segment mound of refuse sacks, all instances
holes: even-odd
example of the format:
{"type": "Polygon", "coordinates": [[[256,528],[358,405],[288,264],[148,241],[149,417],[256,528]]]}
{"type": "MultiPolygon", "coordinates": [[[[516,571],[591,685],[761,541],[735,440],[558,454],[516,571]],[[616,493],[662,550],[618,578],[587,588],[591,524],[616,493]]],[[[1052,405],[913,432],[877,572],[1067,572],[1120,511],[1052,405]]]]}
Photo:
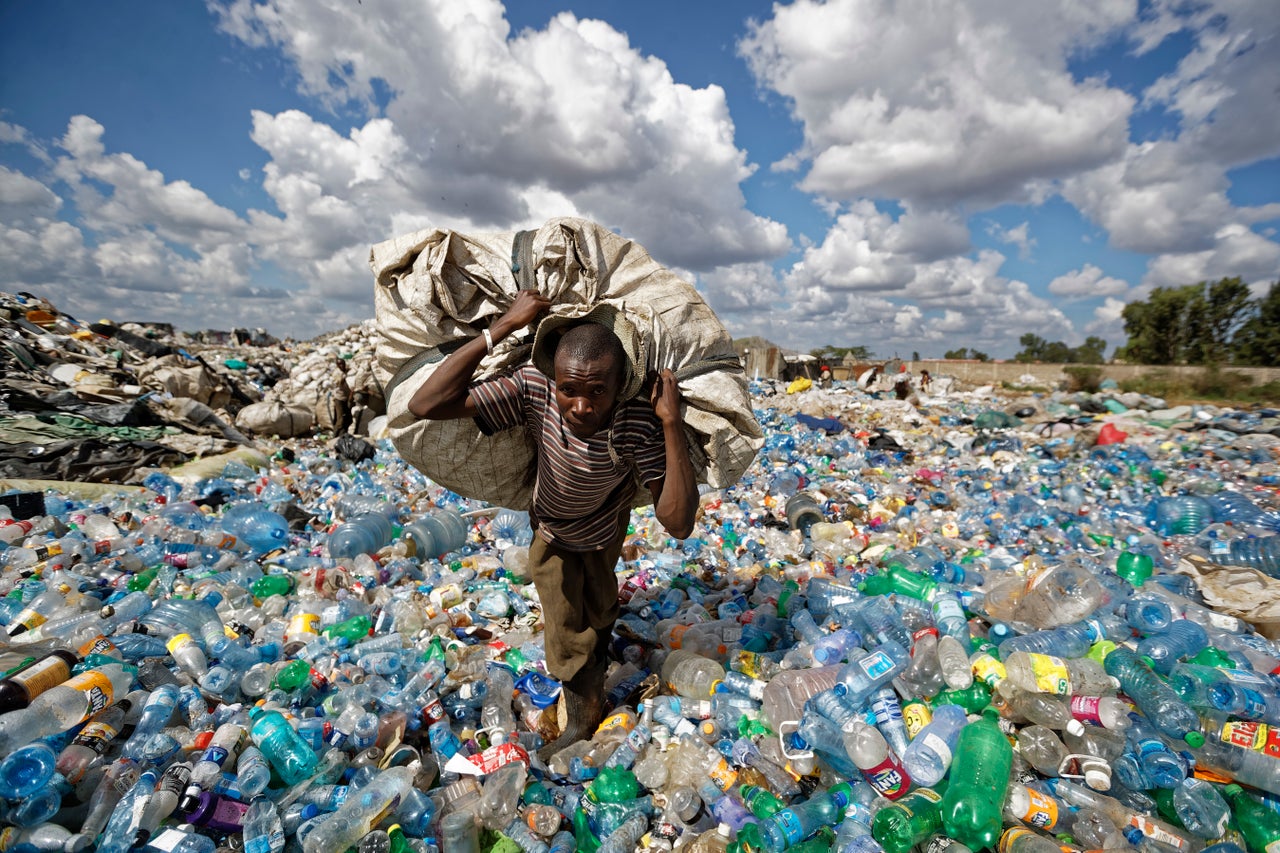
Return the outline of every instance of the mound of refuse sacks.
{"type": "Polygon", "coordinates": [[[0,477],[131,483],[138,469],[172,464],[280,439],[367,433],[370,422],[385,411],[380,387],[373,376],[374,334],[371,321],[306,342],[279,341],[258,330],[183,332],[164,324],[82,322],[33,294],[0,294],[0,477]]]}
{"type": "Polygon", "coordinates": [[[1280,445],[1275,411],[1181,406],[1115,392],[1004,397],[987,388],[899,398],[844,383],[788,394],[781,383],[752,385],[766,446],[736,486],[703,492],[695,535],[673,541],[645,508],[634,514],[617,572],[621,607],[606,686],[608,715],[593,736],[540,763],[535,749],[559,733],[558,684],[545,672],[538,597],[526,574],[529,516],[448,493],[399,458],[386,438],[351,434],[352,412],[288,440],[236,439],[231,400],[267,401],[269,388],[318,390],[340,360],[351,377],[363,332],[349,330],[323,344],[233,344],[234,351],[118,327],[173,352],[146,355],[118,333],[103,341],[44,307],[51,320],[12,308],[6,359],[6,431],[25,419],[31,440],[2,446],[55,444],[41,425],[106,424],[98,407],[153,412],[160,422],[118,423],[141,433],[95,433],[92,446],[155,444],[155,455],[101,463],[98,476],[31,463],[0,486],[0,850],[285,851],[760,851],[1075,850],[1275,853],[1280,830],[1280,445]],[[169,365],[209,379],[160,392],[149,359],[178,358],[169,365]],[[205,405],[190,429],[156,413],[177,399],[205,405]],[[176,438],[210,442],[183,451],[176,438]]]}

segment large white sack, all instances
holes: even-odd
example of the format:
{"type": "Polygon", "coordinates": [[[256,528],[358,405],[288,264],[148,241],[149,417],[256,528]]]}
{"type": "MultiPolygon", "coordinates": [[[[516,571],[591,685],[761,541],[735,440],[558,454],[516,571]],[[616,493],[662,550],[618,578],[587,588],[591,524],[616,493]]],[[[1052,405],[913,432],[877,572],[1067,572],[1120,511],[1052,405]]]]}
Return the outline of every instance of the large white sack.
{"type": "MultiPolygon", "coordinates": [[[[553,218],[535,232],[503,232],[465,235],[446,229],[422,230],[375,245],[371,252],[378,334],[376,374],[387,393],[388,428],[400,455],[442,485],[462,495],[514,508],[529,507],[534,450],[520,429],[485,437],[471,420],[421,421],[408,414],[407,401],[446,354],[433,350],[475,337],[509,307],[521,286],[534,287],[552,301],[551,315],[579,318],[601,303],[615,306],[635,326],[641,373],[668,368],[677,371],[686,405],[684,420],[700,481],[717,488],[731,485],[747,469],[764,439],[752,413],[746,381],[726,330],[695,288],[653,260],[640,245],[586,219],[553,218]]],[[[477,378],[486,378],[530,360],[531,336],[501,342],[482,363],[477,378]]],[[[647,499],[647,490],[639,489],[638,501],[647,499]]]]}

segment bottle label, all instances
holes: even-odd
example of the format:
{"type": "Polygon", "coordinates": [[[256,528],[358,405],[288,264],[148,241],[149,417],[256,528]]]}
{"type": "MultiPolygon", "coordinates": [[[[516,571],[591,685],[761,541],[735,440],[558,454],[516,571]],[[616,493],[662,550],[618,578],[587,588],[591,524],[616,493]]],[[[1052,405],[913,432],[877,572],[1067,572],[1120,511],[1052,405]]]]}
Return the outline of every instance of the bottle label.
{"type": "Polygon", "coordinates": [[[708,775],[714,785],[722,791],[728,792],[735,782],[737,777],[737,773],[727,762],[724,758],[720,758],[710,768],[708,775]]]}
{"type": "Polygon", "coordinates": [[[1019,839],[1028,836],[1034,836],[1033,832],[1025,828],[1017,827],[1011,827],[1003,833],[998,845],[998,849],[999,853],[1010,853],[1019,839]]]}
{"type": "Polygon", "coordinates": [[[804,836],[802,825],[798,814],[791,809],[784,809],[773,816],[771,819],[783,833],[788,843],[795,843],[801,840],[804,836]]]}
{"type": "Polygon", "coordinates": [[[319,614],[307,613],[300,613],[291,618],[285,635],[296,638],[299,635],[318,635],[318,630],[320,619],[319,614]]]}
{"type": "Polygon", "coordinates": [[[993,687],[1008,676],[1004,664],[989,654],[984,654],[975,658],[972,662],[972,667],[975,677],[989,687],[993,687]]]}
{"type": "Polygon", "coordinates": [[[1099,713],[1101,702],[1101,697],[1077,695],[1070,699],[1070,710],[1076,719],[1094,726],[1101,726],[1102,722],[1099,713]]]}
{"type": "Polygon", "coordinates": [[[54,655],[38,661],[25,669],[10,676],[8,680],[23,687],[31,698],[66,681],[71,675],[69,666],[62,657],[54,655]]]}
{"type": "Polygon", "coordinates": [[[103,635],[99,635],[83,644],[78,650],[78,655],[82,658],[92,654],[109,655],[118,649],[110,639],[103,635]]]}
{"type": "Polygon", "coordinates": [[[892,671],[894,663],[891,657],[882,650],[877,650],[859,660],[859,664],[868,678],[874,681],[880,677],[892,671]]]}
{"type": "Polygon", "coordinates": [[[113,699],[113,686],[111,681],[106,675],[94,670],[90,670],[75,676],[65,682],[65,686],[77,689],[84,695],[86,703],[86,709],[82,719],[92,716],[109,706],[113,699]]]}
{"type": "Polygon", "coordinates": [[[185,633],[181,633],[175,635],[167,641],[166,646],[171,655],[177,650],[187,643],[192,642],[191,636],[185,633]]]}
{"type": "Polygon", "coordinates": [[[1057,802],[1052,798],[1034,789],[1027,788],[1028,805],[1024,813],[1019,815],[1019,819],[1030,826],[1040,829],[1053,829],[1059,821],[1059,808],[1057,802]]]}
{"type": "Polygon", "coordinates": [[[949,766],[952,758],[952,751],[945,739],[932,732],[927,732],[923,735],[922,742],[922,748],[927,748],[937,755],[944,765],[949,766]]]}
{"type": "Polygon", "coordinates": [[[117,729],[105,723],[95,722],[85,726],[71,743],[89,748],[98,755],[104,754],[109,743],[118,733],[117,729]]]}
{"type": "Polygon", "coordinates": [[[1069,671],[1065,661],[1057,657],[1032,653],[1030,657],[1037,692],[1065,695],[1070,693],[1069,671]]]}
{"type": "Polygon", "coordinates": [[[871,768],[862,769],[862,773],[874,790],[881,795],[888,799],[896,799],[905,795],[909,789],[910,781],[906,771],[890,756],[871,768]]]}
{"type": "Polygon", "coordinates": [[[914,739],[928,724],[932,719],[932,712],[927,704],[920,702],[910,702],[902,708],[903,720],[910,739],[914,739]]]}
{"type": "Polygon", "coordinates": [[[1177,834],[1170,832],[1151,819],[1143,815],[1135,813],[1129,816],[1129,824],[1140,830],[1144,836],[1152,839],[1179,850],[1189,850],[1191,843],[1189,839],[1177,834]]]}
{"type": "Polygon", "coordinates": [[[1228,721],[1222,726],[1222,740],[1235,746],[1265,753],[1270,756],[1280,758],[1280,732],[1273,727],[1254,721],[1228,721]]]}

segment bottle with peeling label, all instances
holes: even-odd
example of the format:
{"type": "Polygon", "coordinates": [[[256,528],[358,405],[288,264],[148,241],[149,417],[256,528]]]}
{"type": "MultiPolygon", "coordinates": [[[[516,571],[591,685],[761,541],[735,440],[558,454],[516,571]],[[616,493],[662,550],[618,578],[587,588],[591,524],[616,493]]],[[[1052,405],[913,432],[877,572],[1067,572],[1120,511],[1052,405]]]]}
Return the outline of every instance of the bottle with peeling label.
{"type": "Polygon", "coordinates": [[[93,717],[58,756],[56,768],[72,785],[79,782],[89,770],[101,763],[103,757],[112,741],[123,727],[125,718],[131,707],[129,700],[121,700],[93,717]]]}
{"type": "Polygon", "coordinates": [[[7,753],[18,747],[37,739],[66,731],[110,706],[116,698],[126,695],[134,675],[120,664],[112,663],[99,668],[87,670],[42,693],[31,702],[29,706],[0,716],[0,753],[7,753]]]}

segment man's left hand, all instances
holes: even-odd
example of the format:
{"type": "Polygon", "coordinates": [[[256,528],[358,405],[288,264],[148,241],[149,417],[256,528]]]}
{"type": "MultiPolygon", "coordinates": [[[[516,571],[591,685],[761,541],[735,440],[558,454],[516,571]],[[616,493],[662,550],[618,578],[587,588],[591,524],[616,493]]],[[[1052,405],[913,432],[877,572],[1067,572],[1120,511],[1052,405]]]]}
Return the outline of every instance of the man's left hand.
{"type": "Polygon", "coordinates": [[[681,422],[680,405],[682,397],[677,382],[673,373],[670,369],[664,369],[655,376],[650,395],[650,402],[657,416],[664,425],[676,424],[681,422]]]}

